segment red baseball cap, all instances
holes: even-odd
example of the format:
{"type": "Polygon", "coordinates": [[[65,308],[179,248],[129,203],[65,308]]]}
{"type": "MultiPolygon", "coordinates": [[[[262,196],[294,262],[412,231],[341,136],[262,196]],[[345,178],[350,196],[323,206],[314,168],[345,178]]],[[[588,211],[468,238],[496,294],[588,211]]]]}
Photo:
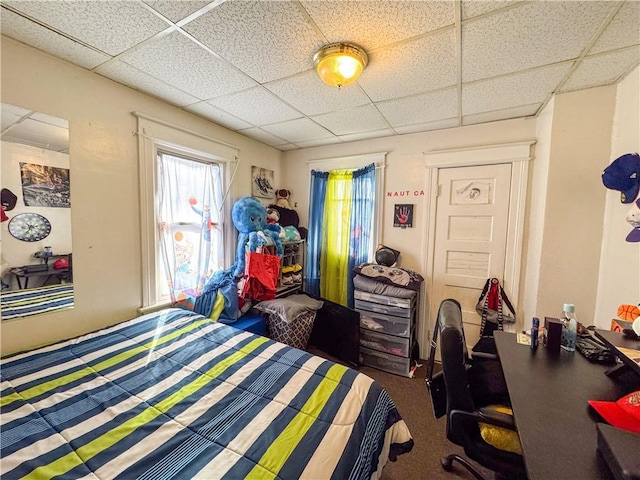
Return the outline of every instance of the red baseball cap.
{"type": "Polygon", "coordinates": [[[590,400],[587,402],[612,426],[637,433],[640,433],[640,389],[623,397],[615,402],[598,401],[590,400]]]}

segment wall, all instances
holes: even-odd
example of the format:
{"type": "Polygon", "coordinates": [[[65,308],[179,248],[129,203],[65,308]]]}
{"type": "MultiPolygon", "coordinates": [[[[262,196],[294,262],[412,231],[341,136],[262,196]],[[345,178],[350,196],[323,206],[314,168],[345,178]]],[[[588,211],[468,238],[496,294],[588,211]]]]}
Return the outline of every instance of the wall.
{"type": "MultiPolygon", "coordinates": [[[[424,152],[429,151],[534,140],[536,135],[536,121],[532,118],[511,120],[451,129],[366,140],[345,144],[288,151],[283,154],[282,181],[281,187],[292,191],[290,203],[293,207],[296,203],[302,227],[308,225],[309,166],[307,162],[377,152],[387,152],[385,174],[385,194],[383,212],[382,242],[401,251],[400,265],[417,271],[425,275],[427,230],[425,204],[426,196],[434,193],[426,190],[426,172],[424,152]],[[414,228],[393,228],[393,208],[396,203],[414,204],[414,228]]],[[[425,319],[429,299],[424,294],[421,309],[421,319],[425,319]]],[[[427,338],[423,338],[419,341],[424,354],[428,343],[427,338]]],[[[436,303],[442,299],[433,299],[436,303]]]]}
{"type": "MultiPolygon", "coordinates": [[[[75,306],[73,310],[31,317],[1,323],[1,346],[3,354],[83,333],[135,316],[141,304],[141,273],[138,144],[135,134],[137,121],[131,112],[138,111],[234,145],[239,148],[240,163],[235,177],[238,195],[250,195],[251,164],[274,170],[276,184],[281,184],[279,177],[281,152],[221,127],[185,111],[5,37],[1,37],[2,101],[66,119],[70,126],[70,149],[74,268],[75,306]]],[[[5,221],[1,232],[6,235],[5,221]]]]}
{"type": "MultiPolygon", "coordinates": [[[[10,234],[6,233],[9,222],[3,223],[2,262],[2,272],[5,273],[5,269],[24,265],[41,263],[39,259],[33,257],[34,252],[43,251],[45,246],[52,246],[52,253],[72,253],[71,228],[71,208],[49,207],[25,206],[22,193],[20,162],[64,168],[69,169],[69,155],[67,154],[15,143],[1,142],[2,164],[2,188],[9,188],[18,198],[14,209],[6,213],[9,219],[20,213],[29,212],[39,213],[49,220],[51,224],[51,232],[45,239],[35,242],[26,242],[15,239],[10,234]]],[[[13,275],[7,274],[3,276],[3,282],[11,284],[12,288],[17,288],[17,283],[13,275]]],[[[39,286],[38,279],[33,279],[29,286],[39,286]]]]}
{"type": "MultiPolygon", "coordinates": [[[[630,204],[621,204],[619,192],[605,189],[606,201],[603,228],[603,236],[595,316],[595,324],[602,328],[609,328],[611,319],[616,318],[617,308],[620,304],[640,304],[640,243],[626,243],[625,239],[632,226],[624,220],[630,204]]],[[[640,66],[620,83],[617,90],[616,103],[610,156],[604,160],[606,165],[625,153],[640,152],[640,66]]]]}
{"type": "MultiPolygon", "coordinates": [[[[572,303],[576,305],[576,313],[578,320],[587,325],[593,325],[599,272],[606,189],[602,187],[601,172],[609,162],[616,88],[610,86],[557,95],[554,102],[553,117],[549,141],[549,160],[538,291],[535,314],[539,317],[560,315],[563,303],[572,303]]],[[[532,195],[539,195],[542,189],[535,188],[532,195]]]]}

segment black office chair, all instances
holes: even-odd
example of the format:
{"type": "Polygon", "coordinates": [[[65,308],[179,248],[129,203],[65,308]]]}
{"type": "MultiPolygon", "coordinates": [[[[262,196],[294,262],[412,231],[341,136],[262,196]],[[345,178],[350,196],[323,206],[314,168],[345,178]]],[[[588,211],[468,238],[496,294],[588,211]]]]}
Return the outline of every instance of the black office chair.
{"type": "MultiPolygon", "coordinates": [[[[440,329],[440,345],[442,368],[446,390],[447,410],[446,434],[450,441],[463,447],[466,455],[483,466],[495,472],[497,477],[520,479],[527,479],[523,458],[518,454],[496,448],[482,439],[479,423],[488,424],[516,431],[513,416],[482,407],[494,404],[509,405],[508,393],[499,360],[490,360],[474,361],[468,355],[463,328],[460,304],[456,300],[448,299],[441,303],[438,314],[438,325],[440,329]]],[[[454,460],[462,465],[479,480],[485,480],[482,474],[464,458],[456,454],[452,454],[440,460],[445,471],[452,471],[454,460]]]]}

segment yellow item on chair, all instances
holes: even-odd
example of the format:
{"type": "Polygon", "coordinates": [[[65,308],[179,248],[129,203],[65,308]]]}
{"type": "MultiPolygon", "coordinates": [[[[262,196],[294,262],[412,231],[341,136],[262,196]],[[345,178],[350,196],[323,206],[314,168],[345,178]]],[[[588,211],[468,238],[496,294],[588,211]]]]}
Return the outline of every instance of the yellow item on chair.
{"type": "MultiPolygon", "coordinates": [[[[483,423],[479,423],[480,431],[481,435],[485,442],[486,442],[498,449],[522,455],[522,450],[518,433],[515,431],[500,427],[483,423]]],[[[501,405],[490,405],[484,408],[486,408],[494,410],[498,412],[507,414],[512,416],[513,414],[512,410],[508,407],[501,405]]]]}

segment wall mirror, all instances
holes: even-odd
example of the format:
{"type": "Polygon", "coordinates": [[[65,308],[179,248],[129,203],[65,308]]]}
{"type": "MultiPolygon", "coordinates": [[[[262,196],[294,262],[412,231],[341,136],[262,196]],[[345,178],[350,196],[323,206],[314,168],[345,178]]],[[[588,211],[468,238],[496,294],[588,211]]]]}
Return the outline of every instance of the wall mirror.
{"type": "Polygon", "coordinates": [[[8,104],[0,104],[2,122],[0,134],[2,163],[0,176],[1,192],[1,278],[2,282],[0,314],[4,321],[71,308],[74,304],[70,183],[69,137],[68,121],[39,112],[8,104]]]}

